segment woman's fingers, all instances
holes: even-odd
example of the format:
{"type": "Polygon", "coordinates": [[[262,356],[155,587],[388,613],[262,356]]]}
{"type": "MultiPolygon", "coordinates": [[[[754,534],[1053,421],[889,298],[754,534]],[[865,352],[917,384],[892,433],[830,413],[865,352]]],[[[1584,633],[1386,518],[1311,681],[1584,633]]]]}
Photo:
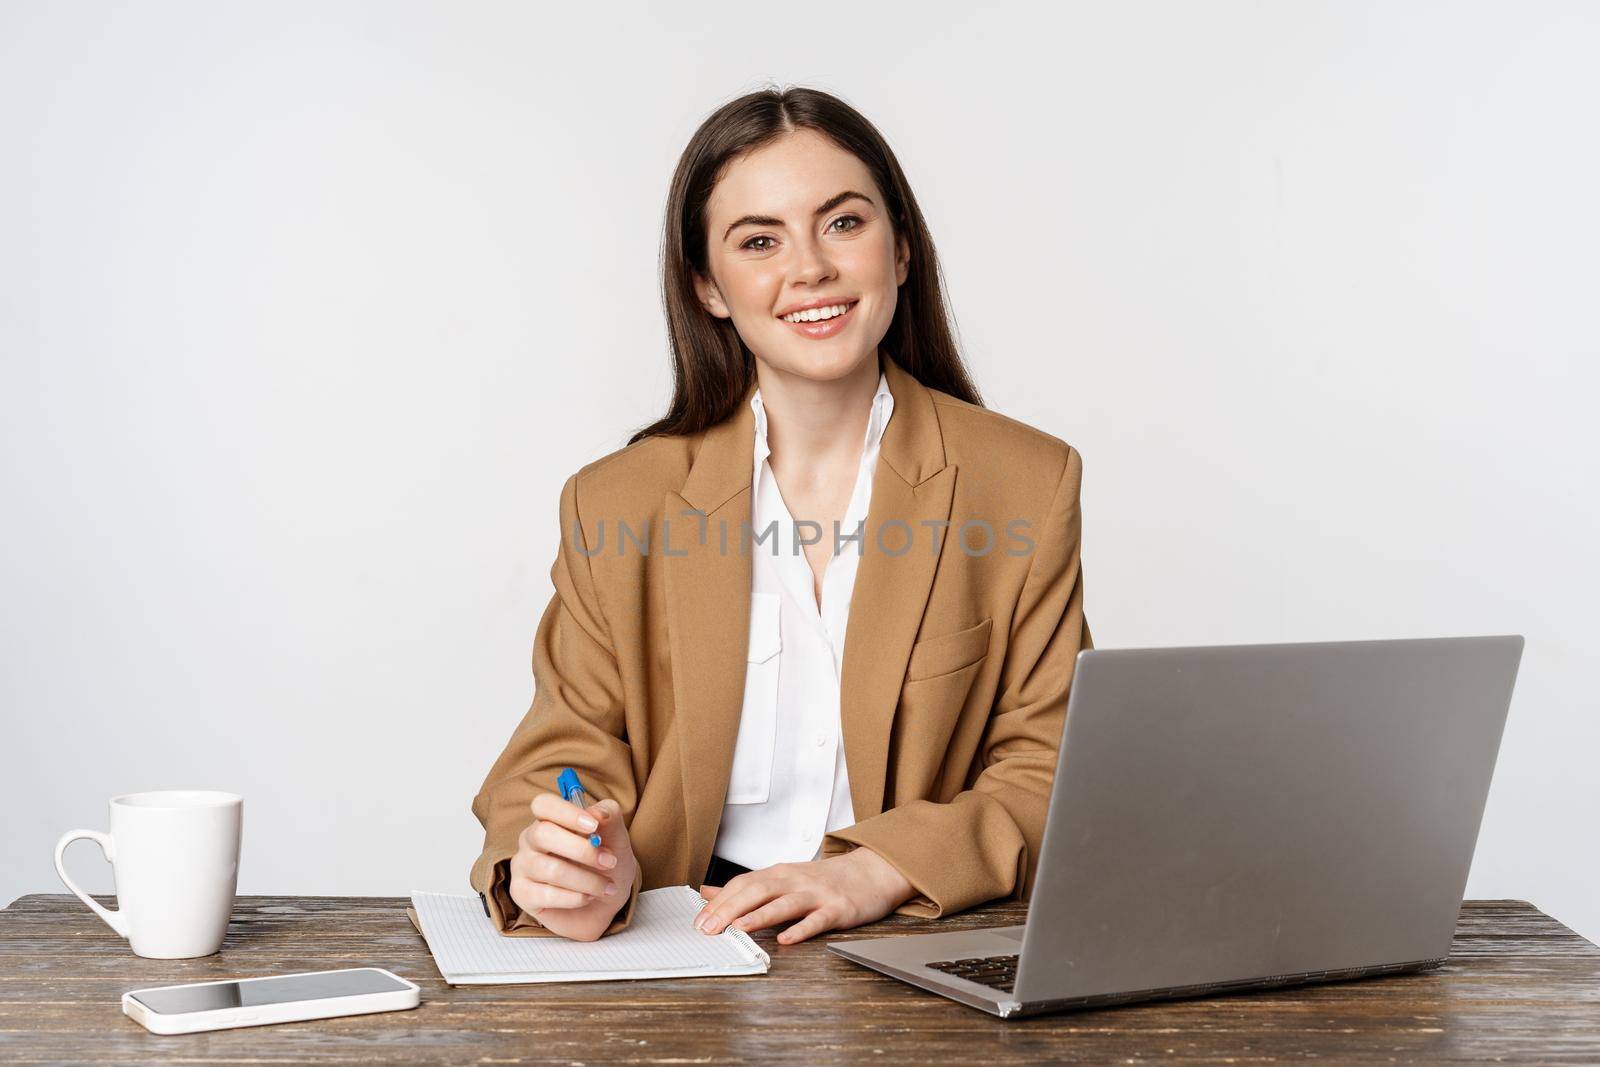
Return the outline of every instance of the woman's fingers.
{"type": "Polygon", "coordinates": [[[538,820],[528,829],[529,837],[534,850],[555,855],[595,868],[607,870],[618,865],[615,853],[597,848],[589,843],[588,836],[577,834],[566,828],[549,821],[538,820]]]}
{"type": "Polygon", "coordinates": [[[836,927],[837,922],[826,908],[819,907],[813,910],[799,922],[778,934],[777,939],[780,944],[794,944],[836,927]]]}
{"type": "Polygon", "coordinates": [[[758,931],[812,912],[813,906],[809,898],[797,893],[788,893],[734,920],[730,925],[748,933],[758,931]]]}
{"type": "Polygon", "coordinates": [[[541,793],[530,804],[536,819],[519,834],[518,851],[511,862],[511,897],[526,911],[581,908],[595,900],[613,897],[620,890],[605,873],[619,864],[615,851],[590,845],[588,836],[608,820],[620,825],[620,809],[613,800],[583,810],[552,793],[541,793]]]}
{"type": "Polygon", "coordinates": [[[785,891],[770,868],[764,870],[736,876],[716,895],[716,900],[702,911],[695,924],[696,928],[710,934],[720,933],[731,921],[780,896],[785,891]]]}
{"type": "Polygon", "coordinates": [[[552,793],[541,793],[535,796],[531,804],[531,810],[536,819],[552,822],[573,832],[586,835],[597,830],[599,822],[589,809],[581,808],[552,793]]]}
{"type": "Polygon", "coordinates": [[[599,821],[599,831],[603,845],[610,848],[615,853],[619,854],[632,852],[626,824],[623,818],[620,806],[615,800],[606,799],[588,809],[599,821]]]}
{"type": "Polygon", "coordinates": [[[616,865],[614,853],[596,849],[588,843],[587,837],[574,834],[563,828],[542,820],[537,820],[524,828],[518,838],[518,854],[536,855],[550,853],[564,856],[598,869],[607,870],[616,865]]]}
{"type": "Polygon", "coordinates": [[[607,870],[618,865],[617,849],[628,849],[626,826],[621,817],[621,806],[613,799],[603,800],[587,808],[580,808],[552,793],[542,793],[535,796],[530,806],[535,818],[530,830],[537,830],[541,823],[548,823],[566,832],[570,837],[554,834],[548,838],[526,839],[531,847],[546,849],[581,863],[607,870]],[[599,851],[589,843],[590,836],[596,833],[601,836],[602,844],[599,851]]]}
{"type": "Polygon", "coordinates": [[[582,893],[523,878],[514,877],[510,884],[510,892],[513,900],[525,912],[532,914],[546,908],[573,909],[585,907],[591,899],[582,893]]]}
{"type": "Polygon", "coordinates": [[[591,869],[550,853],[518,853],[512,860],[511,871],[514,877],[520,875],[532,881],[584,893],[596,898],[611,895],[616,891],[615,886],[607,877],[591,869]]]}

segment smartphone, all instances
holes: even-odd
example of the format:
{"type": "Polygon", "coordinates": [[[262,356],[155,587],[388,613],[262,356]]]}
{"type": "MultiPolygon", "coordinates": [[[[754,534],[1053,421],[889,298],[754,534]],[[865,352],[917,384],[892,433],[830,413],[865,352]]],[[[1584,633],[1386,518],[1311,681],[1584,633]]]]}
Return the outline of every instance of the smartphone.
{"type": "Polygon", "coordinates": [[[228,980],[147,988],[125,992],[121,999],[123,1012],[156,1034],[177,1034],[415,1008],[420,1002],[420,987],[382,968],[366,967],[238,980],[228,980]]]}

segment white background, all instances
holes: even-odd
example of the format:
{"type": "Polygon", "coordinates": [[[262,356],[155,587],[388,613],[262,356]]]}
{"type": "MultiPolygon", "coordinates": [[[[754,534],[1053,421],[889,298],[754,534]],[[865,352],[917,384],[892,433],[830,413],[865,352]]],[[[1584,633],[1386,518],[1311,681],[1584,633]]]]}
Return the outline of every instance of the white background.
{"type": "MultiPolygon", "coordinates": [[[[212,787],[246,795],[242,893],[390,894],[425,888],[461,891],[481,838],[468,802],[531,697],[531,636],[549,595],[562,480],[665,409],[669,380],[656,265],[667,181],[689,133],[717,104],[772,80],[828,88],[865,111],[898,152],[936,237],[966,352],[988,405],[1075,443],[1084,455],[1086,607],[1101,647],[1522,632],[1528,640],[1468,894],[1525,898],[1600,939],[1597,746],[1596,392],[1600,9],[1586,3],[1170,3],[852,6],[660,5],[12,3],[0,7],[0,487],[5,545],[0,603],[0,899],[61,890],[48,857],[62,830],[104,826],[109,795],[143,788],[212,787]]],[[[69,862],[97,892],[112,884],[92,845],[77,845],[69,862]]]]}

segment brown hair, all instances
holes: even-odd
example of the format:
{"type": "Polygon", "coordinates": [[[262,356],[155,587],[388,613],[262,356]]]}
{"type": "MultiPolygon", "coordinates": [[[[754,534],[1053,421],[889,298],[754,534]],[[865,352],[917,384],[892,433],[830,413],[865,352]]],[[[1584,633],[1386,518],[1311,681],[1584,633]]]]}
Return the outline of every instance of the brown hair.
{"type": "Polygon", "coordinates": [[[735,158],[801,128],[818,131],[861,160],[883,194],[893,231],[908,240],[910,259],[907,280],[901,285],[893,320],[881,344],[882,351],[922,384],[980,406],[982,401],[961,359],[947,314],[936,251],[922,215],[900,165],[880,133],[862,114],[839,98],[814,88],[768,88],[736,98],[711,114],[694,133],[677,164],[669,192],[662,248],[662,287],[673,359],[674,389],[667,415],[633,433],[629,445],[646,437],[694,434],[729,418],[755,379],[755,362],[731,320],[714,317],[700,303],[693,284],[693,272],[709,278],[706,206],[724,167],[735,158]]]}

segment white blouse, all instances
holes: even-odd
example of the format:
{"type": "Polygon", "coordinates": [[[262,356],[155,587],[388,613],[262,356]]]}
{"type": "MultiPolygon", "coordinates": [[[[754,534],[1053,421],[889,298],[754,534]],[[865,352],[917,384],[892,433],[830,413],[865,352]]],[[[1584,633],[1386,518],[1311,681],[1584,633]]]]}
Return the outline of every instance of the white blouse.
{"type": "MultiPolygon", "coordinates": [[[[752,554],[750,629],[744,696],[729,785],[714,854],[751,869],[818,858],[824,834],[854,823],[840,719],[840,678],[850,602],[865,537],[849,542],[842,539],[865,526],[881,439],[894,407],[885,375],[880,374],[863,445],[856,482],[839,532],[841,542],[824,570],[820,611],[814,591],[814,577],[802,547],[796,548],[795,526],[768,463],[767,424],[759,388],[750,401],[755,413],[752,509],[752,554]]],[[[833,548],[833,530],[823,529],[821,543],[833,548]]]]}

